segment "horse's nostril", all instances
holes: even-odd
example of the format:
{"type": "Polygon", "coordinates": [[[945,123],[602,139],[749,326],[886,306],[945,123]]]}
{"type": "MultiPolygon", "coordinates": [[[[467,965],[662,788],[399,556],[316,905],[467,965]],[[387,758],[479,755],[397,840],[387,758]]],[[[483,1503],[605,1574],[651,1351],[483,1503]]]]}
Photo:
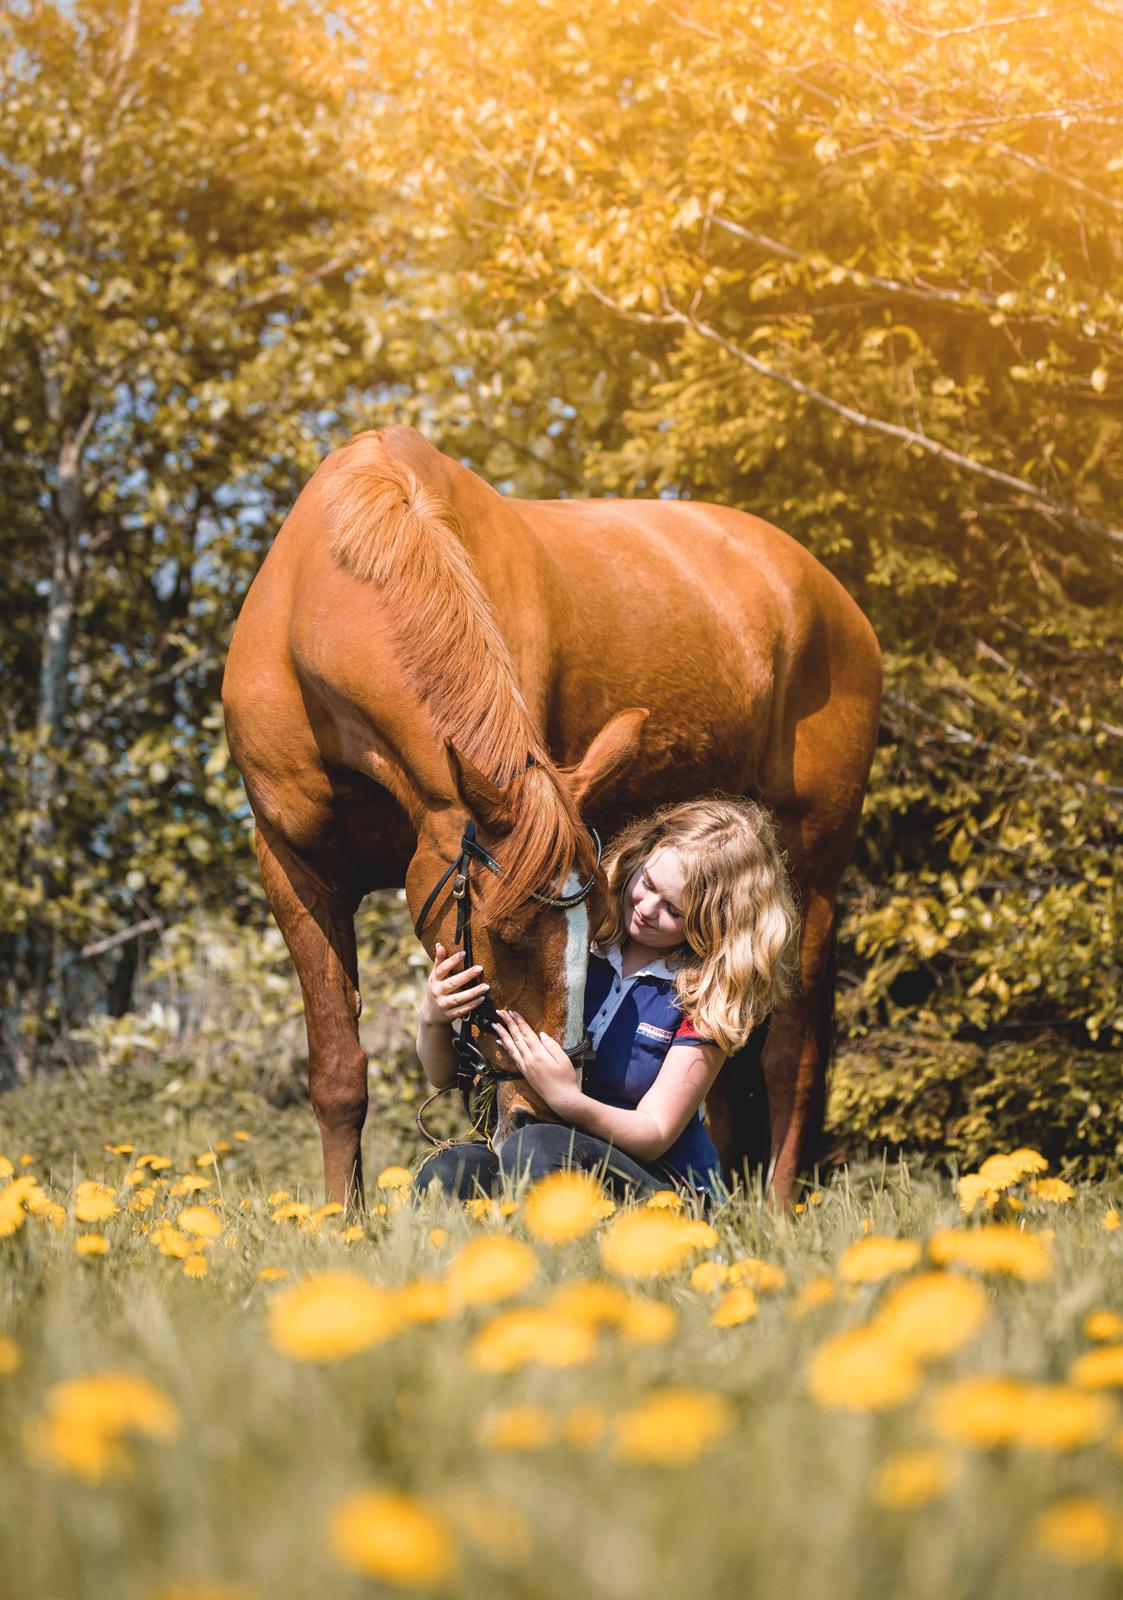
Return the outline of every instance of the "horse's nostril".
{"type": "Polygon", "coordinates": [[[514,1130],[518,1130],[537,1120],[530,1108],[519,1106],[512,1114],[511,1125],[514,1130]]]}

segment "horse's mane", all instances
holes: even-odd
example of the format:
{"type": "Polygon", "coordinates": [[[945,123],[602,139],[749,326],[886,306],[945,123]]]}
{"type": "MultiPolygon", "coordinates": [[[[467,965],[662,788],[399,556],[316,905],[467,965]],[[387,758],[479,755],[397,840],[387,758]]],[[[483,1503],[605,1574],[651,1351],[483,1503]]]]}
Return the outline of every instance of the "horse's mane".
{"type": "Polygon", "coordinates": [[[402,669],[431,714],[437,732],[501,788],[510,791],[511,827],[503,850],[504,872],[488,898],[488,916],[495,921],[512,912],[534,890],[557,893],[569,869],[591,867],[591,845],[571,798],[563,786],[519,690],[510,654],[456,525],[452,508],[405,464],[394,459],[377,434],[367,434],[345,448],[325,486],[331,554],[358,579],[377,585],[384,595],[402,669]]]}

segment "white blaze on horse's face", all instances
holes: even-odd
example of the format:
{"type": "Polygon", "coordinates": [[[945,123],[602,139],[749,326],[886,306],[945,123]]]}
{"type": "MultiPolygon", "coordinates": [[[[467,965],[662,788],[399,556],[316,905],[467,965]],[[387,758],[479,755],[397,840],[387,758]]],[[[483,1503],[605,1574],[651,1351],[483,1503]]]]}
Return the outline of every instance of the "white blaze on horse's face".
{"type": "MultiPolygon", "coordinates": [[[[586,898],[566,911],[567,932],[564,978],[567,998],[564,1046],[571,1053],[579,1047],[584,1037],[584,996],[587,977],[589,942],[589,918],[586,898]]],[[[579,892],[583,884],[575,873],[571,873],[564,884],[563,898],[579,892]]]]}

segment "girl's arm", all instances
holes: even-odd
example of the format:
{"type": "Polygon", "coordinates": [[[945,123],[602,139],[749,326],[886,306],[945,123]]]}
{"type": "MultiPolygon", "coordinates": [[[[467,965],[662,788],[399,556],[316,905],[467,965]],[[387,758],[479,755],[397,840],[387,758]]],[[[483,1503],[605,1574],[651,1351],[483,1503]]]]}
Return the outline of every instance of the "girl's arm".
{"type": "Polygon", "coordinates": [[[461,950],[446,958],[444,946],[438,943],[435,948],[436,961],[429,977],[419,1013],[415,1049],[426,1077],[434,1088],[443,1088],[455,1078],[456,1064],[452,1023],[468,1015],[487,991],[489,985],[475,982],[483,967],[476,966],[465,971],[458,970],[465,954],[461,950]]]}
{"type": "Polygon", "coordinates": [[[536,1034],[524,1020],[507,1011],[499,1011],[501,1021],[496,1030],[520,1070],[557,1116],[594,1136],[611,1141],[625,1153],[640,1161],[656,1160],[673,1144],[697,1112],[726,1058],[715,1044],[689,1044],[671,1046],[652,1085],[634,1110],[611,1106],[582,1093],[571,1062],[560,1045],[546,1034],[536,1034]]]}

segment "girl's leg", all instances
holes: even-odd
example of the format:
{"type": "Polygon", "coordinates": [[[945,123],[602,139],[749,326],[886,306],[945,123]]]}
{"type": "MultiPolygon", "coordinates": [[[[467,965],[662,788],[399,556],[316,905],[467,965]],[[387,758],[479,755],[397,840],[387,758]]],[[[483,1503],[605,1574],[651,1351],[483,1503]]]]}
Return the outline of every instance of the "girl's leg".
{"type": "Polygon", "coordinates": [[[527,1175],[534,1180],[549,1173],[570,1168],[594,1172],[616,1198],[625,1198],[629,1190],[641,1196],[647,1196],[670,1186],[666,1178],[654,1169],[645,1166],[606,1142],[567,1125],[548,1123],[531,1123],[509,1136],[499,1148],[499,1162],[502,1175],[517,1178],[527,1175]]]}
{"type": "Polygon", "coordinates": [[[421,1193],[435,1182],[439,1182],[447,1195],[461,1199],[473,1197],[477,1192],[477,1184],[489,1196],[495,1188],[499,1173],[499,1159],[487,1143],[465,1140],[434,1151],[423,1163],[414,1180],[414,1193],[421,1193]]]}

